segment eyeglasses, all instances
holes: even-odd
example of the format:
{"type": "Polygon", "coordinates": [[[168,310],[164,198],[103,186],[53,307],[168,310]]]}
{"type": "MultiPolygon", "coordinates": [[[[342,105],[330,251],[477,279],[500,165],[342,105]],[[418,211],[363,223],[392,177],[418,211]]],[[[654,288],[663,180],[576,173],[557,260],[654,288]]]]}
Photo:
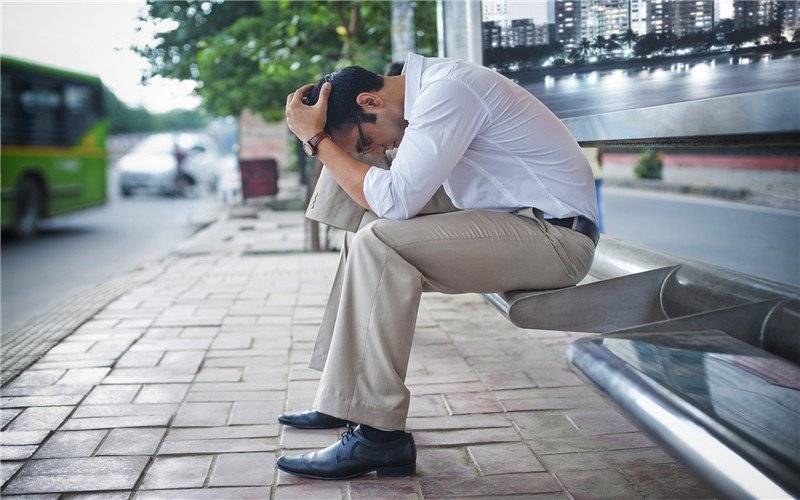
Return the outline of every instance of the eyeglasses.
{"type": "Polygon", "coordinates": [[[359,137],[356,143],[356,151],[357,155],[362,156],[364,155],[371,149],[372,143],[366,136],[363,132],[360,119],[357,114],[355,122],[357,128],[359,137]]]}

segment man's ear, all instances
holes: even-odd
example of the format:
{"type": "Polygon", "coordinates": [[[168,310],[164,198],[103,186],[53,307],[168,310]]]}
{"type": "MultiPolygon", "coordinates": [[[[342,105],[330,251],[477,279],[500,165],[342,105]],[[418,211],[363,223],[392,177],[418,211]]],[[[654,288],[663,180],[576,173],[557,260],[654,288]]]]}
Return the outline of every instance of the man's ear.
{"type": "Polygon", "coordinates": [[[368,92],[361,92],[356,98],[356,103],[363,108],[379,108],[383,106],[384,102],[382,98],[376,94],[368,92]]]}

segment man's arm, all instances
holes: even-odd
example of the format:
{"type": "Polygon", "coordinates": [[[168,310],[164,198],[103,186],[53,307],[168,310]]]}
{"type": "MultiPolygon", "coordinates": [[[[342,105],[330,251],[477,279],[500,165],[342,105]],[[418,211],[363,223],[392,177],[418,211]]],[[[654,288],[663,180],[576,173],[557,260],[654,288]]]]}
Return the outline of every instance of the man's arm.
{"type": "Polygon", "coordinates": [[[368,210],[372,210],[364,194],[364,179],[371,166],[355,159],[341,149],[328,137],[319,144],[317,156],[328,169],[342,189],[357,203],[368,210]]]}

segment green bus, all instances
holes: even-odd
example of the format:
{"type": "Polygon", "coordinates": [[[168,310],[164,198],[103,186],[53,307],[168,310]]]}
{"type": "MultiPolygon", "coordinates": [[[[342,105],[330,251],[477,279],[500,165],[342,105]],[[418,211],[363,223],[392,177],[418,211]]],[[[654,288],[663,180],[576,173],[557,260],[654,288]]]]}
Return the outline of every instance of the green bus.
{"type": "Polygon", "coordinates": [[[0,78],[2,82],[0,121],[2,125],[0,155],[0,193],[2,197],[2,228],[14,230],[21,237],[35,235],[39,221],[44,218],[104,204],[106,200],[107,151],[106,144],[108,122],[104,115],[102,82],[98,77],[55,68],[4,56],[0,60],[0,78]]]}

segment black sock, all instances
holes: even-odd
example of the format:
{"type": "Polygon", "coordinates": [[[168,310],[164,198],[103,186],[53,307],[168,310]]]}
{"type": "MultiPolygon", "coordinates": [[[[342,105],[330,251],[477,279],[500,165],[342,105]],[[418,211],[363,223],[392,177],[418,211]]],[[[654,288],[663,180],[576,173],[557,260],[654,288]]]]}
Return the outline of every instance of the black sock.
{"type": "Polygon", "coordinates": [[[375,442],[389,442],[401,438],[405,433],[399,430],[393,431],[387,431],[368,426],[364,424],[359,424],[360,432],[368,439],[375,442]]]}

